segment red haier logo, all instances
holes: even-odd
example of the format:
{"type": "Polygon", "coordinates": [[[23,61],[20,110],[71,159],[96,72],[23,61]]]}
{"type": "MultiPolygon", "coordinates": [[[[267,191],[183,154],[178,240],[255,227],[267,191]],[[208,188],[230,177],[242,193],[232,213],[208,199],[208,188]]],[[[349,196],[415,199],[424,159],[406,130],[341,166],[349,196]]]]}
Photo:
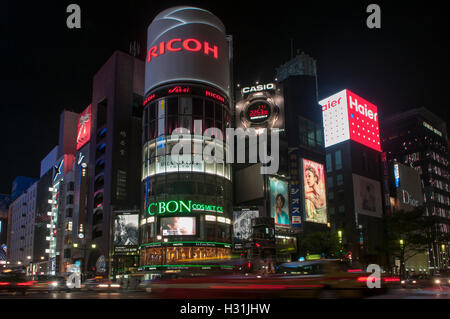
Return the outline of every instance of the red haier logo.
{"type": "Polygon", "coordinates": [[[322,111],[325,111],[340,104],[342,99],[342,97],[339,98],[339,99],[331,101],[326,101],[328,102],[324,105],[322,105],[322,111]]]}
{"type": "Polygon", "coordinates": [[[205,41],[202,42],[196,39],[192,38],[184,39],[179,38],[175,38],[166,42],[162,42],[158,45],[151,47],[148,52],[147,59],[149,63],[155,58],[162,55],[166,54],[166,52],[178,52],[182,51],[201,52],[205,55],[209,55],[218,60],[218,47],[215,45],[211,45],[209,42],[205,41]]]}
{"type": "Polygon", "coordinates": [[[376,106],[350,91],[346,89],[347,95],[349,128],[350,138],[355,141],[378,151],[381,151],[380,142],[380,137],[378,115],[376,106]]]}

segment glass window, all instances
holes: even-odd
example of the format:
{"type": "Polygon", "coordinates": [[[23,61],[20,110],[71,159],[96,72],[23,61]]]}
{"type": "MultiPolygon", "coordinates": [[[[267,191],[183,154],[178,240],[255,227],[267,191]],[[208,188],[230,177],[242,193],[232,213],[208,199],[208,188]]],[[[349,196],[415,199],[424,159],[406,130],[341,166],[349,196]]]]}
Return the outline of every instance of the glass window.
{"type": "Polygon", "coordinates": [[[180,100],[180,113],[183,114],[192,114],[192,100],[191,98],[183,97],[180,100]]]}
{"type": "Polygon", "coordinates": [[[328,198],[329,200],[333,200],[334,198],[334,192],[328,192],[328,198]]]}
{"type": "Polygon", "coordinates": [[[332,165],[331,154],[329,153],[327,154],[326,155],[326,168],[327,172],[332,172],[333,168],[332,165]]]}
{"type": "Polygon", "coordinates": [[[336,175],[337,186],[339,186],[343,185],[343,175],[341,174],[337,174],[339,175],[336,175]]]}
{"type": "Polygon", "coordinates": [[[222,119],[222,108],[220,104],[215,104],[215,114],[216,118],[215,116],[216,121],[220,121],[221,123],[222,119]]]}
{"type": "Polygon", "coordinates": [[[210,101],[206,100],[205,101],[205,117],[210,118],[214,118],[214,103],[210,101]]]}
{"type": "Polygon", "coordinates": [[[203,100],[198,98],[194,98],[192,99],[193,115],[196,116],[203,117],[203,100]]]}
{"type": "Polygon", "coordinates": [[[334,187],[333,182],[333,176],[329,176],[331,177],[327,177],[327,186],[328,188],[332,188],[334,187]]]}
{"type": "Polygon", "coordinates": [[[337,150],[335,153],[335,166],[336,170],[342,169],[342,161],[341,150],[337,150]]]}
{"type": "MultiPolygon", "coordinates": [[[[178,98],[170,98],[167,101],[167,105],[168,113],[169,117],[171,115],[178,115],[178,98]]],[[[183,101],[183,97],[181,100],[183,101]]]]}
{"type": "Polygon", "coordinates": [[[345,211],[345,207],[346,206],[342,205],[338,207],[338,212],[340,213],[344,213],[345,211]]]}

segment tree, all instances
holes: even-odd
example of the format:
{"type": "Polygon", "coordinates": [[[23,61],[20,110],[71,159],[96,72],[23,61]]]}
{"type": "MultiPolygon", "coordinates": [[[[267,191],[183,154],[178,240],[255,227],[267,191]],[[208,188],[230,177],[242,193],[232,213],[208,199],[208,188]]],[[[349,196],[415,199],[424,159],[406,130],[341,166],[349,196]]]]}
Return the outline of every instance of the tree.
{"type": "Polygon", "coordinates": [[[302,233],[299,238],[298,246],[300,255],[305,256],[309,254],[324,254],[328,258],[334,257],[338,257],[340,253],[340,247],[337,232],[331,231],[319,231],[315,232],[307,233],[302,233]]]}
{"type": "Polygon", "coordinates": [[[424,207],[418,207],[411,211],[400,210],[395,212],[392,216],[385,217],[385,235],[383,249],[390,257],[399,257],[401,266],[399,275],[404,276],[404,270],[405,262],[414,256],[430,248],[436,243],[448,241],[448,236],[440,232],[438,225],[442,223],[448,223],[447,221],[438,216],[426,216],[424,207]]]}

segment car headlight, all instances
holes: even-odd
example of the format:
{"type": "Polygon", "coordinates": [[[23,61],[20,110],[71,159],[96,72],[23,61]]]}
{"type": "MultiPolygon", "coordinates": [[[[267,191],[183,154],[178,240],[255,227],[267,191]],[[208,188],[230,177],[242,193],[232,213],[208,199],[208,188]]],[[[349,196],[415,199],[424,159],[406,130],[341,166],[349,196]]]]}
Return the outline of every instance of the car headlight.
{"type": "Polygon", "coordinates": [[[110,287],[106,284],[100,284],[96,287],[105,288],[110,287]]]}
{"type": "Polygon", "coordinates": [[[52,281],[51,286],[55,287],[58,286],[58,282],[53,282],[52,281]]]}
{"type": "Polygon", "coordinates": [[[435,282],[436,284],[440,284],[441,283],[440,279],[436,279],[435,282]]]}
{"type": "Polygon", "coordinates": [[[405,280],[403,280],[402,279],[401,284],[405,284],[405,280]]]}
{"type": "Polygon", "coordinates": [[[416,284],[416,281],[414,280],[411,282],[414,284],[416,284]]]}
{"type": "Polygon", "coordinates": [[[118,284],[111,284],[110,287],[115,288],[120,288],[120,285],[118,284]]]}

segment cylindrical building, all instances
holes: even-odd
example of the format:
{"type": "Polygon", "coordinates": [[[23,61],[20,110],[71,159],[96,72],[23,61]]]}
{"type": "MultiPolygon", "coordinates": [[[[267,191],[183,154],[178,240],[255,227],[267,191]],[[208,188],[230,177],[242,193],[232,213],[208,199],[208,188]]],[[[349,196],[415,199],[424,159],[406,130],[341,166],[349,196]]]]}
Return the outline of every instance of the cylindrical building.
{"type": "Polygon", "coordinates": [[[194,261],[228,257],[231,253],[231,229],[232,205],[231,164],[226,164],[225,129],[230,127],[231,112],[230,103],[230,68],[229,47],[223,23],[209,11],[193,7],[172,7],[158,14],[149,27],[145,75],[145,90],[143,124],[143,172],[142,181],[144,194],[140,222],[141,269],[163,268],[189,264],[196,265],[194,261]],[[216,131],[208,137],[204,133],[209,128],[219,128],[223,133],[223,139],[216,131]],[[184,144],[179,156],[173,156],[172,149],[184,144]],[[222,153],[223,161],[211,161],[211,156],[222,153]]]}

